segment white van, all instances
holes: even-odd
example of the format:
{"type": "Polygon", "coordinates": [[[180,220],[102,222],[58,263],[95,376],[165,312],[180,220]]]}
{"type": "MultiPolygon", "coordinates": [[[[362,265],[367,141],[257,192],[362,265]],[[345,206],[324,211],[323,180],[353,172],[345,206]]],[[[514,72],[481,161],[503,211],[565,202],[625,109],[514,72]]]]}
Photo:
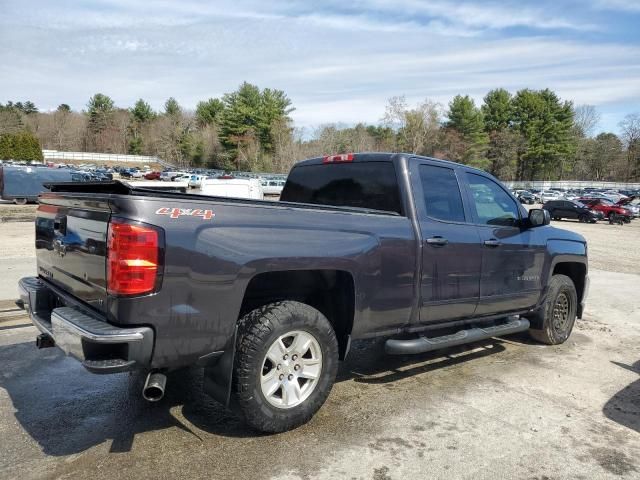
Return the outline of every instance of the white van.
{"type": "Polygon", "coordinates": [[[265,182],[262,182],[263,190],[266,195],[279,195],[281,194],[285,184],[285,180],[269,180],[265,182]]]}
{"type": "Polygon", "coordinates": [[[200,194],[204,195],[237,198],[257,199],[262,200],[264,196],[263,188],[259,180],[255,179],[205,179],[201,181],[200,194]]]}

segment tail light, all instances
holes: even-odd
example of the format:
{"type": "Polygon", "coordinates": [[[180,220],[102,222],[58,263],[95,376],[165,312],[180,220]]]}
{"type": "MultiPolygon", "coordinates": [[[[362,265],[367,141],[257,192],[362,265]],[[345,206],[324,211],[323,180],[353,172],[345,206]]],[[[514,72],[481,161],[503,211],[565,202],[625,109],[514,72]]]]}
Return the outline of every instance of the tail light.
{"type": "Polygon", "coordinates": [[[117,220],[112,220],[109,224],[107,244],[107,289],[109,294],[123,296],[140,295],[155,292],[159,286],[162,270],[162,230],[148,225],[132,224],[117,220]]]}

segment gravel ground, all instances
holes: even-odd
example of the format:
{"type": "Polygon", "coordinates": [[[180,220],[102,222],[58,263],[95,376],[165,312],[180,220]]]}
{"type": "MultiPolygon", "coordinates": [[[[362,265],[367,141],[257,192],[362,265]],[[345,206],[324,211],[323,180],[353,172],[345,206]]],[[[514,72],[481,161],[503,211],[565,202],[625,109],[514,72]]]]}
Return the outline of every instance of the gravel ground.
{"type": "MultiPolygon", "coordinates": [[[[232,478],[321,479],[349,478],[383,480],[410,478],[462,479],[640,479],[640,302],[637,298],[640,270],[637,243],[640,221],[620,227],[606,224],[584,225],[567,221],[552,224],[582,233],[589,240],[591,288],[584,319],[579,321],[568,343],[554,347],[540,346],[523,334],[419,356],[394,358],[384,355],[380,342],[356,342],[349,360],[341,365],[338,381],[324,407],[310,423],[294,431],[278,435],[258,435],[202,393],[200,370],[179,371],[169,376],[167,396],[156,405],[141,400],[142,375],[92,376],[56,349],[37,350],[33,345],[34,327],[0,326],[0,479],[27,479],[51,478],[80,479],[232,478]]],[[[14,260],[33,261],[33,224],[0,224],[0,261],[5,254],[14,260]]],[[[4,283],[17,281],[0,265],[4,283]]]]}

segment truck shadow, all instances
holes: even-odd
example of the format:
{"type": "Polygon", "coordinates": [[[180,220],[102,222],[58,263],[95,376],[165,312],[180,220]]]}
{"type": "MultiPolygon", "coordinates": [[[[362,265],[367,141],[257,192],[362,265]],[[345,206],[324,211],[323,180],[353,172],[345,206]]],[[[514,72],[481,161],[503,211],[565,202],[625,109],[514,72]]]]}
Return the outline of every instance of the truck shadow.
{"type": "Polygon", "coordinates": [[[635,362],[633,365],[626,365],[618,362],[612,361],[613,364],[630,371],[638,375],[638,379],[627,386],[618,392],[607,402],[603,408],[604,415],[611,420],[623,426],[640,433],[640,361],[635,362]]]}
{"type": "MultiPolygon", "coordinates": [[[[0,364],[4,366],[0,378],[0,387],[6,391],[15,411],[14,416],[21,426],[38,444],[45,454],[55,456],[72,455],[110,441],[110,452],[127,452],[132,450],[134,442],[147,442],[146,432],[174,429],[201,440],[201,431],[221,437],[258,437],[262,435],[248,427],[241,418],[206,395],[202,390],[203,370],[195,368],[172,372],[168,375],[166,396],[159,402],[151,404],[143,400],[141,393],[145,375],[141,373],[130,374],[126,373],[102,376],[89,374],[74,360],[67,358],[57,349],[37,350],[31,342],[0,346],[0,364]]],[[[340,366],[337,382],[352,380],[366,385],[394,382],[407,377],[444,368],[503,351],[504,347],[498,341],[488,341],[417,356],[391,357],[385,354],[381,341],[355,342],[349,359],[340,366]]],[[[9,441],[11,435],[7,432],[4,439],[9,441]]],[[[21,435],[14,430],[14,437],[21,435]]]]}

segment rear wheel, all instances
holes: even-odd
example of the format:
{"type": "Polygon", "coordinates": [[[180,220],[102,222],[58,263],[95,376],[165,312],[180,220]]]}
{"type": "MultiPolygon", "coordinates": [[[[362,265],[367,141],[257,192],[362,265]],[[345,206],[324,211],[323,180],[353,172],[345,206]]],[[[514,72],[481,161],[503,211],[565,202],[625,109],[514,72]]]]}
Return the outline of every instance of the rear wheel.
{"type": "Polygon", "coordinates": [[[546,300],[538,312],[529,316],[532,327],[529,331],[532,338],[545,344],[554,345],[564,343],[570,335],[575,323],[577,308],[577,293],[573,282],[567,275],[553,275],[550,282],[546,300]]]}
{"type": "Polygon", "coordinates": [[[284,301],[266,305],[247,314],[240,320],[234,374],[234,391],[240,408],[247,422],[258,430],[266,432],[281,432],[295,428],[309,421],[326,400],[334,382],[338,366],[338,343],[332,326],[322,313],[308,305],[293,301],[284,301]]]}
{"type": "Polygon", "coordinates": [[[587,223],[588,221],[588,217],[586,215],[582,214],[583,215],[580,215],[578,219],[580,223],[587,223]]]}
{"type": "Polygon", "coordinates": [[[27,203],[27,199],[25,198],[16,198],[13,200],[16,205],[26,205],[27,203]]]}

